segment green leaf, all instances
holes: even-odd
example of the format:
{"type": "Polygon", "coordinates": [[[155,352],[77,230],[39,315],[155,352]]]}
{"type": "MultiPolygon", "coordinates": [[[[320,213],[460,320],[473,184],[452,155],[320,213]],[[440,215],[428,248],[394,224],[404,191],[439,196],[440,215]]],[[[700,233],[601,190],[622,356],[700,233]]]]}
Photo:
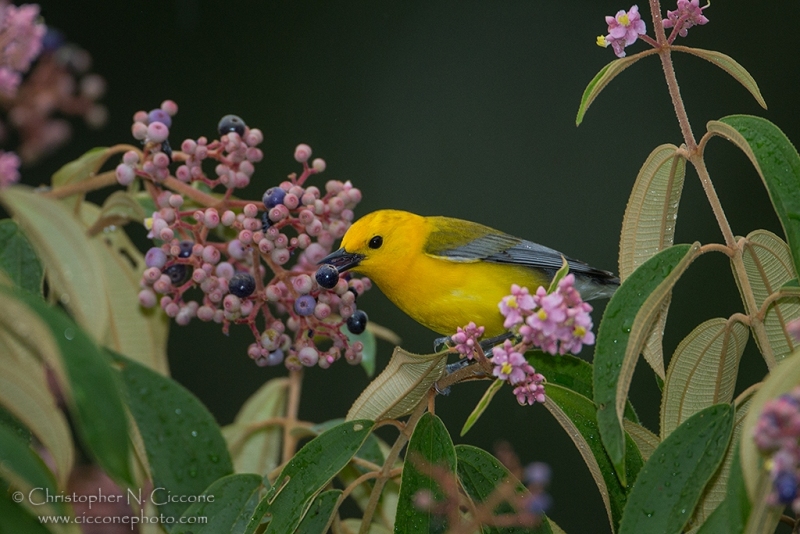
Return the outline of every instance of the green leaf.
{"type": "Polygon", "coordinates": [[[357,398],[346,416],[346,420],[369,419],[374,421],[397,418],[410,413],[419,402],[424,399],[433,384],[443,376],[448,352],[446,351],[429,355],[419,355],[410,353],[396,346],[390,361],[384,369],[357,398]]]}
{"type": "MultiPolygon", "coordinates": [[[[624,216],[620,241],[619,267],[620,279],[624,281],[635,269],[659,251],[673,245],[679,204],[685,176],[686,162],[675,145],[667,144],[658,147],[650,154],[640,170],[632,190],[624,216]]],[[[644,357],[660,378],[665,378],[662,341],[670,299],[667,298],[643,350],[644,357]]]]}
{"type": "Polygon", "coordinates": [[[13,337],[0,333],[0,405],[18,421],[25,425],[50,453],[55,464],[59,488],[65,489],[74,463],[74,451],[72,435],[64,415],[57,405],[47,383],[45,366],[28,347],[16,341],[13,337]]]}
{"type": "Polygon", "coordinates": [[[7,188],[0,192],[0,202],[10,211],[29,240],[43,264],[51,290],[56,297],[71,313],[79,325],[96,340],[102,340],[107,331],[109,310],[105,294],[105,285],[97,282],[103,280],[101,272],[101,260],[91,246],[80,224],[62,203],[42,196],[25,187],[20,186],[7,188]]]}
{"type": "MultiPolygon", "coordinates": [[[[790,286],[786,286],[797,277],[793,267],[791,253],[787,244],[776,235],[765,230],[755,230],[748,235],[744,242],[742,257],[747,277],[755,300],[756,309],[750,310],[747,299],[742,299],[748,314],[757,314],[768,297],[780,291],[788,294],[790,286]]],[[[796,349],[796,342],[787,332],[786,324],[800,317],[800,298],[780,298],[768,307],[763,320],[770,351],[778,361],[796,349]]],[[[759,347],[763,353],[764,347],[759,347]]],[[[754,338],[759,342],[759,337],[754,338]]]]}
{"type": "Polygon", "coordinates": [[[601,91],[618,75],[628,67],[643,57],[657,53],[656,48],[643,52],[628,56],[624,58],[614,60],[602,68],[589,83],[582,96],[576,119],[576,126],[580,125],[588,108],[601,91]]]}
{"type": "Polygon", "coordinates": [[[446,532],[448,527],[446,517],[418,508],[414,505],[414,495],[421,490],[431,492],[435,501],[442,501],[444,497],[443,491],[435,480],[423,473],[423,463],[428,468],[436,468],[443,469],[455,476],[456,462],[456,452],[449,434],[442,421],[436,416],[426,412],[419,421],[409,442],[403,469],[400,493],[394,528],[395,533],[400,534],[415,532],[435,534],[446,532]]]}
{"type": "Polygon", "coordinates": [[[741,451],[741,466],[748,493],[753,504],[757,495],[760,475],[767,470],[762,469],[763,459],[752,438],[756,425],[766,403],[793,389],[800,381],[800,352],[796,351],[777,364],[771,371],[752,399],[742,428],[741,451]]]}
{"type": "Polygon", "coordinates": [[[506,381],[497,378],[489,387],[484,394],[463,425],[460,436],[464,436],[478,420],[483,413],[488,407],[492,399],[496,393],[505,382],[506,381]]]}
{"type": "Polygon", "coordinates": [[[40,262],[29,241],[20,229],[17,223],[9,219],[0,221],[0,270],[4,271],[17,286],[34,294],[42,295],[43,270],[40,262]]]}
{"type": "Polygon", "coordinates": [[[630,534],[646,532],[662,532],[667,533],[680,532],[689,520],[705,486],[721,462],[731,437],[734,413],[732,405],[720,404],[702,410],[688,419],[662,442],[642,469],[630,493],[619,528],[619,534],[630,534]]]}
{"type": "Polygon", "coordinates": [[[293,532],[310,507],[313,500],[341,469],[347,465],[369,436],[374,423],[366,420],[357,420],[343,423],[326,431],[303,446],[286,465],[265,497],[261,500],[252,517],[245,532],[251,534],[255,532],[265,514],[271,518],[266,532],[276,534],[293,532]]]}
{"type": "MultiPolygon", "coordinates": [[[[61,187],[66,185],[83,181],[91,177],[96,174],[111,154],[111,150],[106,147],[96,147],[84,153],[81,157],[66,164],[53,174],[51,184],[53,188],[61,187]]],[[[70,204],[75,203],[75,208],[82,199],[84,195],[74,195],[65,199],[65,203],[70,204]]]]}
{"type": "Polygon", "coordinates": [[[697,534],[741,534],[746,524],[751,508],[744,483],[739,457],[739,446],[730,448],[733,452],[732,457],[732,463],[730,467],[730,475],[727,481],[726,495],[724,499],[697,531],[697,534]]]}
{"type": "Polygon", "coordinates": [[[626,418],[623,422],[623,426],[625,430],[637,446],[644,461],[647,461],[661,442],[658,436],[643,426],[626,418]]]}
{"type": "MultiPolygon", "coordinates": [[[[621,483],[599,437],[599,430],[595,405],[590,399],[555,384],[550,383],[546,384],[547,401],[544,405],[556,419],[573,441],[587,466],[597,486],[604,503],[612,530],[616,532],[627,497],[627,490],[621,483]]],[[[642,466],[643,462],[635,443],[626,435],[626,444],[624,465],[627,477],[634,481],[642,466]]]]}
{"type": "MultiPolygon", "coordinates": [[[[507,481],[514,484],[516,494],[521,495],[530,494],[526,487],[515,478],[498,459],[482,449],[468,445],[457,445],[455,449],[457,460],[457,471],[460,482],[467,494],[476,504],[484,502],[493,493],[500,482],[507,481]]],[[[484,534],[522,534],[526,533],[549,534],[553,532],[547,519],[543,515],[541,525],[533,529],[521,527],[508,527],[504,528],[490,527],[483,527],[484,534]]],[[[514,507],[503,501],[494,511],[494,515],[511,514],[515,513],[514,507]]]]}
{"type": "Polygon", "coordinates": [[[11,497],[5,494],[5,492],[0,492],[0,517],[4,518],[0,526],[0,534],[16,534],[20,533],[31,534],[51,534],[51,532],[43,525],[39,519],[25,511],[22,506],[12,501],[11,497]]]}
{"type": "Polygon", "coordinates": [[[114,192],[106,198],[100,211],[97,215],[94,222],[89,228],[87,233],[91,236],[95,235],[103,231],[107,231],[126,224],[131,221],[136,221],[141,224],[144,220],[146,215],[140,204],[127,192],[118,190],[114,192]]]}
{"type": "Polygon", "coordinates": [[[763,118],[745,115],[732,115],[716,121],[710,121],[707,126],[708,131],[726,138],[738,146],[750,159],[764,182],[787,239],[792,255],[796,274],[800,265],[800,155],[782,131],[775,125],[763,118]]]}
{"type": "Polygon", "coordinates": [[[766,102],[761,94],[755,79],[751,76],[747,70],[732,58],[720,52],[677,45],[673,45],[671,49],[677,51],[688,53],[702,58],[710,62],[725,71],[733,77],[747,89],[754,97],[762,108],[767,109],[766,102]]]}
{"type": "Polygon", "coordinates": [[[0,287],[0,335],[9,335],[44,358],[53,369],[62,386],[73,421],[83,442],[103,469],[119,482],[131,484],[132,480],[129,463],[129,445],[126,416],[120,392],[120,385],[107,357],[82,329],[77,326],[60,310],[46,305],[42,299],[26,292],[0,287]],[[25,320],[32,315],[39,318],[25,320]],[[43,324],[48,328],[46,334],[43,324]]]}
{"type": "Polygon", "coordinates": [[[569,264],[564,256],[562,254],[562,265],[556,272],[551,281],[547,291],[548,294],[555,292],[557,288],[559,283],[569,272],[569,264]]]}
{"type": "Polygon", "coordinates": [[[626,279],[608,303],[598,331],[594,362],[594,402],[598,407],[597,418],[603,443],[616,469],[621,482],[626,485],[623,463],[625,456],[625,443],[622,419],[630,383],[638,357],[648,337],[664,301],[669,296],[674,285],[699,252],[699,242],[692,245],[676,245],[661,251],[641,265],[626,279]]]}
{"type": "MultiPolygon", "coordinates": [[[[114,359],[120,367],[129,408],[141,435],[145,447],[154,487],[165,494],[190,497],[199,495],[212,483],[221,477],[233,473],[233,468],[225,442],[213,417],[195,396],[175,381],[123,356],[114,354],[114,359]]],[[[159,506],[160,513],[172,517],[179,517],[189,506],[189,502],[175,502],[171,500],[159,506]]]]}
{"type": "Polygon", "coordinates": [[[231,425],[226,426],[222,430],[232,457],[236,473],[255,473],[266,475],[278,466],[281,453],[281,443],[283,430],[281,425],[264,426],[262,421],[285,416],[286,399],[289,382],[287,378],[276,378],[267,382],[244,403],[231,425]]]}
{"type": "Polygon", "coordinates": [[[744,351],[748,338],[749,328],[738,321],[731,321],[720,318],[716,318],[707,321],[695,328],[678,346],[670,362],[662,397],[661,412],[661,440],[665,439],[671,432],[692,415],[714,404],[732,402],[740,359],[744,351]]]}
{"type": "Polygon", "coordinates": [[[343,492],[342,490],[330,490],[321,493],[315,498],[306,514],[300,524],[294,532],[296,534],[325,534],[331,524],[336,507],[343,492]]]}
{"type": "Polygon", "coordinates": [[[259,501],[259,490],[261,486],[261,476],[249,474],[238,474],[221,477],[210,485],[183,513],[181,522],[171,529],[171,534],[217,534],[223,532],[227,534],[238,534],[243,532],[253,512],[259,501]]]}
{"type": "Polygon", "coordinates": [[[373,376],[375,372],[376,366],[377,344],[376,337],[373,330],[367,329],[362,334],[354,334],[350,332],[345,324],[340,329],[343,334],[348,338],[350,344],[357,342],[361,342],[363,346],[361,365],[369,377],[373,376]]]}

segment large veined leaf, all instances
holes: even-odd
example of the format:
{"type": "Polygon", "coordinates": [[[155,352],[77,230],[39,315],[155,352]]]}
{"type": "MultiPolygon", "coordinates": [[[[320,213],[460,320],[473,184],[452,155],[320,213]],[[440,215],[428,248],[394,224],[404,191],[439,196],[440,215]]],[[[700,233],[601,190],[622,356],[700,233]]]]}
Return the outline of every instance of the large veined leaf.
{"type": "Polygon", "coordinates": [[[758,117],[746,115],[732,115],[716,121],[711,121],[706,125],[709,132],[726,138],[742,149],[754,165],[765,185],[790,247],[796,273],[800,264],[800,188],[800,156],[794,146],[780,129],[768,120],[758,117]]]}
{"type": "MultiPolygon", "coordinates": [[[[756,304],[760,308],[768,297],[779,290],[783,285],[797,277],[792,264],[791,253],[787,244],[775,234],[765,230],[755,230],[746,237],[743,253],[743,262],[756,304]]],[[[764,318],[764,324],[770,349],[777,362],[796,349],[796,343],[786,331],[786,324],[800,316],[800,297],[778,299],[769,307],[764,318]]],[[[747,309],[749,315],[760,311],[747,309]]],[[[747,299],[742,300],[747,308],[747,299]]]]}
{"type": "Polygon", "coordinates": [[[671,49],[677,51],[688,53],[703,58],[727,72],[744,86],[754,97],[762,108],[767,109],[766,103],[762,95],[754,78],[750,75],[748,71],[731,57],[719,52],[715,51],[677,45],[673,45],[671,49]]]}
{"type": "MultiPolygon", "coordinates": [[[[624,281],[635,269],[659,251],[673,245],[678,209],[684,183],[686,163],[684,158],[677,153],[679,149],[675,145],[665,144],[653,150],[641,168],[633,187],[624,216],[620,241],[619,270],[620,279],[624,281]]],[[[646,360],[662,380],[665,378],[662,341],[670,299],[666,299],[643,350],[643,354],[646,360]]]]}
{"type": "Polygon", "coordinates": [[[74,449],[72,437],[68,424],[49,389],[46,379],[46,370],[44,364],[24,345],[12,337],[0,333],[0,405],[25,425],[50,453],[55,463],[58,487],[62,489],[66,488],[68,478],[74,464],[74,449]]]}
{"type": "Polygon", "coordinates": [[[727,497],[729,492],[729,480],[731,476],[733,463],[737,462],[738,476],[744,492],[743,480],[741,478],[741,468],[738,460],[739,452],[738,441],[740,437],[745,417],[749,409],[749,405],[752,395],[736,400],[733,429],[731,444],[725,453],[722,463],[707,485],[690,523],[693,528],[688,533],[696,531],[702,525],[727,497]]]}
{"type": "Polygon", "coordinates": [[[42,196],[25,187],[9,187],[0,192],[0,201],[12,214],[30,241],[43,264],[50,287],[62,304],[70,311],[77,322],[96,340],[103,340],[109,324],[109,309],[105,294],[106,289],[102,272],[102,260],[90,244],[80,224],[62,203],[42,196]]]}
{"type": "MultiPolygon", "coordinates": [[[[77,159],[67,163],[54,173],[51,180],[53,188],[61,187],[83,181],[95,175],[107,160],[114,153],[107,147],[96,147],[88,151],[77,159]]],[[[71,207],[77,208],[84,195],[76,195],[65,199],[66,203],[71,207]]]]}
{"type": "Polygon", "coordinates": [[[601,91],[618,75],[624,70],[643,57],[656,53],[657,49],[651,49],[646,51],[628,56],[624,58],[614,60],[602,68],[589,83],[582,96],[576,119],[576,125],[580,125],[588,108],[601,91]]]}
{"type": "Polygon", "coordinates": [[[594,401],[598,408],[597,418],[603,443],[615,467],[623,485],[627,484],[623,462],[625,457],[625,440],[622,422],[629,387],[638,357],[650,333],[665,300],[669,296],[674,285],[696,256],[700,247],[699,242],[692,245],[676,245],[661,251],[641,265],[625,280],[608,303],[598,331],[594,367],[594,401]]]}
{"type": "MultiPolygon", "coordinates": [[[[544,404],[570,437],[584,460],[597,486],[604,503],[612,530],[616,532],[627,498],[628,490],[621,483],[600,439],[595,405],[591,400],[566,388],[553,384],[547,384],[546,389],[548,399],[544,404]]],[[[624,467],[627,477],[634,480],[643,464],[642,459],[633,440],[626,435],[624,467]]]]}
{"type": "MultiPolygon", "coordinates": [[[[730,455],[730,475],[726,484],[724,500],[719,505],[694,533],[700,534],[742,534],[750,512],[750,505],[742,476],[739,450],[738,446],[731,446],[726,454],[726,460],[730,455]]],[[[735,436],[731,442],[736,443],[735,436]]]]}
{"type": "Polygon", "coordinates": [[[779,363],[774,367],[753,397],[742,428],[742,438],[740,443],[741,463],[742,471],[749,496],[754,504],[758,488],[760,475],[767,471],[762,468],[764,459],[758,450],[752,437],[757,423],[766,402],[775,399],[781,395],[790,391],[800,383],[800,351],[796,351],[779,363]]]}
{"type": "Polygon", "coordinates": [[[244,403],[231,425],[226,426],[222,430],[232,457],[236,473],[255,473],[266,475],[279,465],[281,452],[282,427],[277,424],[270,426],[263,425],[263,421],[284,416],[288,384],[288,378],[276,378],[267,382],[244,403]]]}
{"type": "Polygon", "coordinates": [[[688,419],[662,442],[642,469],[629,495],[618,534],[639,534],[644,532],[679,533],[689,520],[705,486],[721,462],[731,437],[734,413],[732,405],[720,404],[702,410],[688,419]]]}
{"type": "Polygon", "coordinates": [[[414,505],[414,495],[420,491],[429,491],[436,501],[442,501],[444,495],[439,483],[424,472],[419,464],[423,462],[427,465],[446,469],[455,477],[456,463],[456,452],[449,434],[442,421],[436,416],[426,412],[421,418],[415,428],[408,445],[402,477],[398,507],[395,520],[395,533],[399,534],[415,532],[436,534],[446,532],[448,527],[446,517],[434,514],[429,510],[423,510],[414,505]]]}
{"type": "Polygon", "coordinates": [[[183,524],[178,524],[171,530],[171,534],[217,534],[223,532],[227,534],[241,534],[245,529],[253,512],[259,501],[259,490],[261,486],[261,477],[253,474],[237,474],[222,477],[211,484],[185,511],[182,516],[183,524]],[[200,522],[204,517],[206,522],[200,522]]]}
{"type": "Polygon", "coordinates": [[[369,419],[374,421],[397,418],[410,413],[425,396],[434,383],[443,376],[448,352],[426,355],[418,355],[410,353],[396,346],[390,361],[384,369],[357,398],[346,416],[346,420],[369,419]]]}
{"type": "Polygon", "coordinates": [[[663,390],[661,409],[661,440],[665,439],[670,433],[693,414],[714,404],[730,402],[733,398],[739,362],[747,342],[749,330],[747,326],[739,322],[716,318],[707,321],[698,326],[680,343],[671,360],[663,390]]]}
{"type": "MultiPolygon", "coordinates": [[[[160,308],[144,309],[140,306],[138,297],[142,273],[146,268],[143,255],[133,244],[125,232],[119,226],[107,225],[87,239],[100,261],[100,274],[102,278],[96,282],[106,288],[104,295],[109,312],[108,327],[102,340],[105,346],[164,374],[168,374],[168,365],[166,351],[169,321],[160,308]]],[[[88,234],[103,221],[103,211],[94,204],[85,201],[81,206],[81,220],[88,234]]],[[[121,201],[119,195],[117,203],[121,201]]]]}
{"type": "Polygon", "coordinates": [[[623,422],[624,429],[636,444],[643,459],[647,461],[661,442],[658,436],[643,426],[626,418],[623,422]]]}

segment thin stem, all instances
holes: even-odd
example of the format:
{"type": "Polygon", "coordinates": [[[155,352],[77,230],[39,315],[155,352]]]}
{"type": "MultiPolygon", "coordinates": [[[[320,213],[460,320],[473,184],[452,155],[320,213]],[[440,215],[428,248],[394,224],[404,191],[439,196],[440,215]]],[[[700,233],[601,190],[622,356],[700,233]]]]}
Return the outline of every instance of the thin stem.
{"type": "Polygon", "coordinates": [[[297,439],[292,431],[298,423],[297,415],[298,415],[303,375],[303,369],[298,370],[291,370],[289,376],[289,384],[287,410],[285,418],[283,446],[282,456],[284,463],[294,455],[297,443],[297,439]]]}

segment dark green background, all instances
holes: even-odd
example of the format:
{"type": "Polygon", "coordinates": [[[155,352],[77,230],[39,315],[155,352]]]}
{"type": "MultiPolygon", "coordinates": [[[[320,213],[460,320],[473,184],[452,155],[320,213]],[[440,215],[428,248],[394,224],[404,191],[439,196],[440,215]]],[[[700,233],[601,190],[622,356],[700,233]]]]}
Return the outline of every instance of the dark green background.
{"type": "MultiPolygon", "coordinates": [[[[45,19],[94,55],[94,70],[107,78],[111,121],[100,133],[78,127],[71,145],[23,174],[26,183],[45,183],[58,166],[94,146],[130,142],[130,116],[171,97],[181,106],[171,132],[175,146],[184,138],[212,135],[219,117],[234,112],[265,133],[265,160],[258,165],[248,196],[254,198],[298,168],[292,157],[294,146],[305,141],[328,163],[324,178],[352,180],[365,194],[356,215],[387,207],[472,219],[542,243],[607,270],[616,268],[619,231],[628,195],[639,167],[655,145],[681,140],[657,58],[651,57],[622,74],[596,101],[580,129],[573,124],[581,92],[595,73],[614,57],[612,51],[598,48],[593,41],[606,30],[603,16],[631,6],[608,1],[530,2],[365,2],[76,1],[49,0],[42,3],[45,19]]],[[[676,55],[675,64],[688,111],[698,138],[705,122],[732,113],[758,113],[775,122],[796,142],[800,137],[798,83],[800,5],[794,0],[766,2],[716,2],[706,13],[712,23],[692,30],[682,44],[719,50],[739,60],[755,76],[771,109],[764,111],[728,74],[695,57],[676,55]]],[[[542,406],[519,407],[507,388],[498,395],[490,411],[464,439],[456,434],[487,384],[460,385],[436,407],[458,442],[490,448],[497,439],[511,440],[523,463],[545,460],[554,467],[552,517],[568,532],[607,532],[608,528],[600,497],[575,447],[542,406]]],[[[173,375],[199,396],[223,425],[231,421],[241,403],[267,379],[286,373],[283,368],[258,369],[245,355],[250,333],[238,327],[226,338],[216,326],[197,323],[171,331],[170,359],[173,375]]],[[[717,254],[700,258],[677,288],[667,332],[667,354],[700,321],[742,310],[726,260],[717,254]]],[[[743,234],[760,227],[780,231],[764,189],[745,157],[719,139],[709,145],[709,167],[735,233],[743,234]]],[[[307,371],[300,417],[316,421],[342,416],[368,381],[362,370],[340,363],[330,370],[307,371]]],[[[713,242],[722,239],[693,171],[689,172],[680,211],[678,242],[713,242]]],[[[409,351],[428,352],[434,335],[408,319],[375,290],[358,302],[372,320],[398,331],[409,351]]],[[[633,380],[634,401],[648,427],[658,429],[657,388],[649,370],[642,366],[633,380]]],[[[752,345],[745,354],[747,383],[759,379],[766,370],[752,345]]],[[[379,369],[386,363],[392,347],[380,344],[379,369]]],[[[650,35],[649,9],[641,2],[650,35]]],[[[630,51],[644,50],[639,42],[630,51]]]]}

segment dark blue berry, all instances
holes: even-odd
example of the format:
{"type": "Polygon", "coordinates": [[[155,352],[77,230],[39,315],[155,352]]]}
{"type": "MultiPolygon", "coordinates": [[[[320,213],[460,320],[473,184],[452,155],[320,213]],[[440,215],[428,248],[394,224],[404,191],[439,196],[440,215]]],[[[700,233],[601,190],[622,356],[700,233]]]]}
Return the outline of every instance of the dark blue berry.
{"type": "Polygon", "coordinates": [[[264,194],[262,198],[263,203],[267,210],[269,210],[280,204],[283,204],[284,199],[286,195],[285,191],[279,187],[270,187],[264,194]]]}
{"type": "Polygon", "coordinates": [[[161,109],[157,108],[152,110],[148,114],[148,123],[160,122],[169,128],[171,125],[171,119],[170,115],[161,109]]]}
{"type": "Polygon", "coordinates": [[[779,501],[783,504],[791,504],[797,496],[798,486],[798,480],[794,473],[787,471],[780,471],[773,482],[773,486],[777,494],[779,501]]]}
{"type": "Polygon", "coordinates": [[[256,285],[254,277],[248,273],[235,273],[228,282],[229,292],[237,297],[244,298],[252,294],[255,289],[256,285]]]}
{"type": "Polygon", "coordinates": [[[161,144],[161,151],[166,154],[169,159],[169,162],[172,163],[172,154],[173,152],[170,145],[168,140],[164,140],[161,144]]]}
{"type": "Polygon", "coordinates": [[[269,354],[266,359],[267,365],[271,366],[275,366],[281,364],[284,359],[284,353],[282,349],[277,349],[269,354]]]}
{"type": "Polygon", "coordinates": [[[318,269],[315,276],[317,283],[322,287],[326,289],[332,289],[337,285],[339,278],[339,274],[337,269],[335,266],[327,264],[323,264],[318,269]]]}
{"type": "Polygon", "coordinates": [[[179,242],[179,247],[180,251],[179,252],[178,257],[183,258],[191,257],[194,245],[194,242],[186,240],[179,242]]]}
{"type": "Polygon", "coordinates": [[[175,264],[164,269],[164,273],[169,277],[172,284],[176,286],[181,285],[188,279],[189,274],[186,265],[182,264],[175,264]]]}
{"type": "Polygon", "coordinates": [[[356,289],[352,287],[351,287],[347,289],[349,292],[353,293],[354,297],[354,302],[358,300],[359,295],[356,289]]]}
{"type": "Polygon", "coordinates": [[[364,332],[366,328],[368,320],[367,314],[361,310],[356,310],[347,320],[346,324],[349,331],[354,334],[358,335],[364,332]]]}
{"type": "Polygon", "coordinates": [[[245,122],[237,115],[230,114],[223,117],[218,124],[218,131],[221,136],[231,132],[235,132],[241,137],[244,133],[246,126],[245,122]]]}
{"type": "Polygon", "coordinates": [[[314,311],[316,305],[316,301],[313,296],[309,295],[302,295],[296,299],[294,305],[294,309],[297,314],[301,316],[307,316],[311,315],[314,311]]]}
{"type": "Polygon", "coordinates": [[[262,232],[266,232],[269,227],[274,223],[269,219],[268,212],[264,211],[262,215],[262,228],[261,226],[262,232]]]}

